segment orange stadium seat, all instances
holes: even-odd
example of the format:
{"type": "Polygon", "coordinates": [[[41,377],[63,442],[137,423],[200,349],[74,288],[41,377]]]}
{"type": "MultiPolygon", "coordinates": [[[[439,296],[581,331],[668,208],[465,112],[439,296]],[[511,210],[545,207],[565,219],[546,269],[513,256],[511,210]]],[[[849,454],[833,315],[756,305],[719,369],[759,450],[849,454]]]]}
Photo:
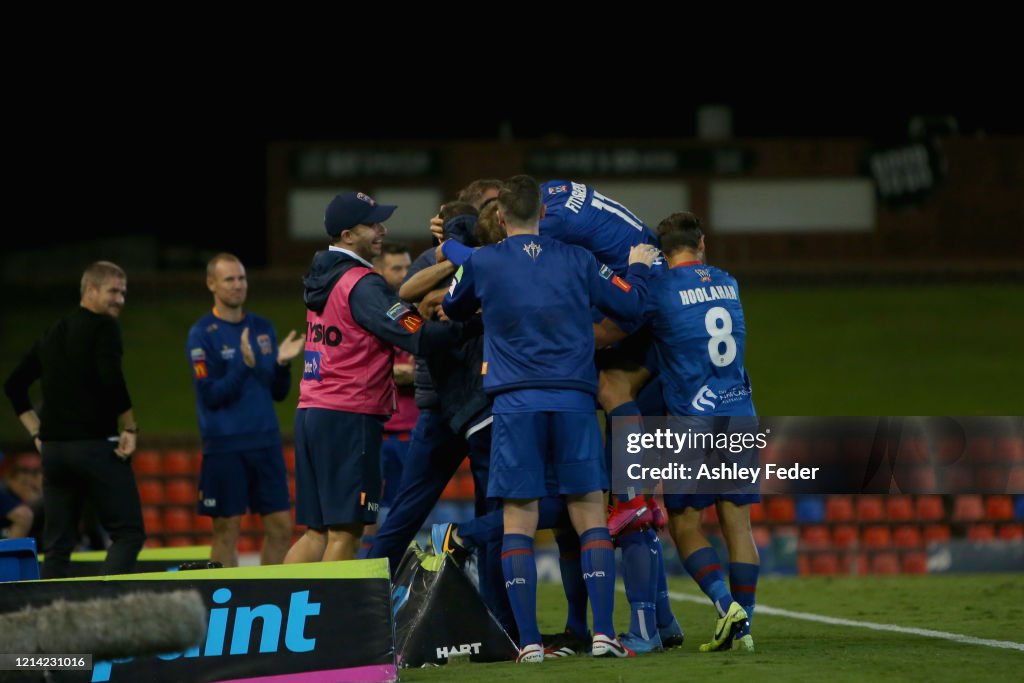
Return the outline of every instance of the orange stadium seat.
{"type": "Polygon", "coordinates": [[[213,525],[212,518],[204,515],[200,515],[193,511],[192,524],[193,530],[208,532],[212,531],[213,525]]]}
{"type": "Polygon", "coordinates": [[[810,570],[812,574],[819,575],[837,575],[840,571],[840,565],[835,553],[825,552],[827,553],[817,553],[810,557],[810,570]]]}
{"type": "Polygon", "coordinates": [[[996,520],[1012,520],[1014,516],[1014,506],[1011,496],[999,495],[986,497],[985,506],[985,511],[987,519],[996,520]]]}
{"type": "Polygon", "coordinates": [[[167,547],[187,547],[193,545],[193,539],[189,536],[180,535],[176,536],[168,537],[165,542],[167,547]]]}
{"type": "Polygon", "coordinates": [[[902,483],[905,476],[908,490],[915,493],[925,493],[937,490],[937,479],[934,466],[926,465],[920,465],[909,468],[905,475],[903,470],[898,470],[899,481],[902,483]]]}
{"type": "Polygon", "coordinates": [[[998,459],[1005,463],[1012,464],[1024,465],[1024,439],[1015,437],[1005,437],[999,439],[996,444],[996,455],[998,459]]]}
{"type": "Polygon", "coordinates": [[[845,548],[855,545],[857,543],[859,534],[858,527],[854,525],[845,524],[843,525],[837,525],[833,530],[833,543],[836,547],[845,548]]]}
{"type": "Polygon", "coordinates": [[[257,552],[259,549],[257,542],[253,537],[245,534],[239,536],[238,547],[238,551],[241,553],[246,553],[257,552]]]}
{"type": "Polygon", "coordinates": [[[830,522],[839,522],[852,521],[854,518],[854,508],[851,496],[845,495],[835,495],[827,497],[826,508],[826,519],[830,522]]]}
{"type": "Polygon", "coordinates": [[[985,515],[984,507],[981,495],[961,495],[956,497],[953,518],[956,521],[974,521],[982,519],[985,515]]]}
{"type": "Polygon", "coordinates": [[[1000,526],[998,536],[1001,540],[1014,541],[1018,541],[1024,538],[1024,526],[1017,524],[1005,524],[1000,526]]]}
{"type": "Polygon", "coordinates": [[[957,464],[945,468],[941,470],[943,490],[952,493],[968,492],[974,490],[975,484],[974,471],[971,466],[957,464]]]}
{"type": "Polygon", "coordinates": [[[983,493],[1001,493],[1006,491],[1007,487],[1007,467],[1002,465],[980,468],[977,474],[976,485],[975,491],[983,493]]]}
{"type": "Polygon", "coordinates": [[[927,495],[923,496],[918,496],[915,503],[916,517],[918,521],[939,521],[944,519],[945,513],[941,496],[935,495],[927,495]]]}
{"type": "Polygon", "coordinates": [[[928,459],[928,451],[926,442],[922,439],[909,439],[901,441],[899,446],[897,463],[925,463],[928,459]]]}
{"type": "Polygon", "coordinates": [[[944,465],[955,462],[965,451],[966,445],[962,439],[958,438],[943,438],[938,443],[938,451],[937,456],[939,464],[944,465]]]}
{"type": "Polygon", "coordinates": [[[705,524],[717,524],[718,522],[717,506],[713,505],[710,505],[703,509],[702,516],[702,522],[705,524]]]}
{"type": "Polygon", "coordinates": [[[193,457],[192,453],[181,450],[172,450],[164,453],[162,459],[162,470],[165,475],[171,475],[190,476],[193,472],[193,457]]]}
{"type": "Polygon", "coordinates": [[[179,478],[170,480],[165,483],[165,502],[185,505],[191,505],[196,503],[198,499],[198,490],[195,483],[192,480],[179,478]]]}
{"type": "Polygon", "coordinates": [[[809,525],[804,527],[800,537],[801,545],[807,548],[816,549],[828,548],[831,544],[829,532],[827,527],[820,525],[809,525]]]}
{"type": "Polygon", "coordinates": [[[750,517],[752,523],[760,523],[765,521],[765,515],[763,503],[754,503],[750,505],[750,517]]]}
{"type": "Polygon", "coordinates": [[[286,445],[283,449],[283,455],[287,471],[289,474],[293,474],[295,470],[295,451],[294,446],[286,445]]]}
{"type": "Polygon", "coordinates": [[[872,573],[885,575],[900,574],[901,568],[898,554],[890,552],[877,553],[872,559],[871,564],[871,569],[872,573]]]}
{"type": "Polygon", "coordinates": [[[882,497],[874,495],[859,496],[856,503],[857,513],[857,519],[862,522],[884,521],[885,517],[885,510],[882,497]]]}
{"type": "Polygon", "coordinates": [[[142,510],[143,514],[144,529],[147,534],[153,534],[162,532],[162,523],[161,514],[159,508],[152,506],[143,506],[142,510]]]}
{"type": "Polygon", "coordinates": [[[950,526],[938,524],[925,526],[923,535],[925,544],[936,542],[946,542],[950,540],[951,536],[950,526]]]}
{"type": "Polygon", "coordinates": [[[862,535],[862,540],[865,547],[877,549],[889,547],[891,543],[891,535],[888,526],[882,525],[873,525],[865,528],[862,535]]]}
{"type": "Polygon", "coordinates": [[[913,574],[926,574],[928,570],[927,565],[927,554],[919,552],[909,552],[904,554],[903,558],[902,569],[904,573],[913,574]]]}
{"type": "Polygon", "coordinates": [[[1017,492],[1024,491],[1024,465],[1014,465],[1010,470],[1007,486],[1009,490],[1017,492]]]}
{"type": "Polygon", "coordinates": [[[147,537],[144,543],[143,548],[160,548],[164,547],[162,538],[147,537]]]}
{"type": "Polygon", "coordinates": [[[772,542],[772,537],[771,532],[767,527],[757,525],[752,528],[752,535],[756,546],[760,548],[770,547],[772,542]]]}
{"type": "Polygon", "coordinates": [[[995,539],[995,532],[994,525],[990,524],[974,524],[969,527],[967,535],[968,540],[978,542],[987,542],[995,539]]]}
{"type": "Polygon", "coordinates": [[[973,437],[968,439],[966,446],[966,456],[975,464],[982,462],[993,460],[995,455],[995,450],[994,439],[991,437],[973,437]]]}
{"type": "Polygon", "coordinates": [[[167,507],[163,513],[163,527],[166,532],[175,533],[186,533],[192,530],[192,515],[190,510],[182,507],[167,507]]]}
{"type": "Polygon", "coordinates": [[[132,457],[132,463],[134,472],[138,475],[157,475],[160,471],[160,456],[156,451],[148,450],[141,450],[134,453],[132,457]]]}
{"type": "Polygon", "coordinates": [[[890,521],[908,521],[914,519],[914,515],[913,502],[910,496],[900,495],[887,496],[886,503],[886,513],[890,521]]]}
{"type": "Polygon", "coordinates": [[[295,500],[296,496],[296,483],[294,477],[289,477],[288,486],[290,498],[290,502],[294,505],[295,500]]]}
{"type": "Polygon", "coordinates": [[[795,503],[792,497],[780,495],[778,496],[770,496],[766,504],[767,508],[766,513],[769,520],[775,522],[793,522],[796,517],[796,508],[795,503]]]}
{"type": "Polygon", "coordinates": [[[894,545],[899,548],[917,548],[921,546],[921,534],[917,527],[913,525],[904,525],[895,528],[892,535],[894,545]]]}
{"type": "Polygon", "coordinates": [[[141,501],[143,505],[150,505],[162,503],[164,499],[164,491],[163,484],[159,481],[151,479],[143,479],[138,482],[138,488],[141,501]]]}
{"type": "Polygon", "coordinates": [[[447,484],[441,494],[441,499],[446,500],[457,499],[459,496],[459,488],[455,478],[453,477],[447,484]]]}

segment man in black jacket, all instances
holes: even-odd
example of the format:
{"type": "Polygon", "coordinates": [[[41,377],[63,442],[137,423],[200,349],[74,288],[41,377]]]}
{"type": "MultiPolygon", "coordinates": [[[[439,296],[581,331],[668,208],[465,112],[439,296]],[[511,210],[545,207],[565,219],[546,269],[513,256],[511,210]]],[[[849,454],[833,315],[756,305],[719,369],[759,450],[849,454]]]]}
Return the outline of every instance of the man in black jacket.
{"type": "Polygon", "coordinates": [[[121,367],[123,347],[117,318],[125,302],[126,278],[124,271],[112,262],[99,261],[86,268],[81,281],[81,300],[78,308],[64,316],[39,339],[5,381],[4,390],[43,458],[45,523],[43,550],[46,556],[42,574],[44,579],[69,576],[70,555],[78,538],[78,529],[83,503],[89,499],[112,540],[104,566],[104,574],[132,572],[145,539],[139,494],[129,460],[136,447],[137,428],[121,367]],[[32,408],[28,388],[39,379],[44,403],[39,414],[32,408]]]}

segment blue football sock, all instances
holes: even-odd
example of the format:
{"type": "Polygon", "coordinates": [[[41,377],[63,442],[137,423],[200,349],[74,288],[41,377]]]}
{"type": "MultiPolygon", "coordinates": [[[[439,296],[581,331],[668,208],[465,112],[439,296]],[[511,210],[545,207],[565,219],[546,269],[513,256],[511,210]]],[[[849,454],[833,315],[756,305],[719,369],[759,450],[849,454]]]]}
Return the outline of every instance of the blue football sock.
{"type": "Polygon", "coordinates": [[[587,608],[588,600],[586,584],[583,579],[581,560],[580,540],[575,531],[571,528],[558,533],[555,537],[559,550],[559,567],[564,591],[568,605],[566,629],[584,639],[589,632],[587,621],[587,608]]]}
{"type": "Polygon", "coordinates": [[[615,572],[615,561],[614,548],[607,527],[593,527],[580,535],[582,571],[593,613],[594,634],[600,633],[612,637],[616,634],[612,618],[614,602],[615,572]]]}
{"type": "Polygon", "coordinates": [[[533,538],[522,534],[505,534],[503,538],[501,557],[501,562],[506,588],[520,635],[519,642],[520,648],[533,644],[538,644],[542,642],[537,622],[536,607],[537,576],[533,545],[533,538]]]}
{"type": "Polygon", "coordinates": [[[665,628],[671,625],[676,619],[672,610],[668,593],[667,578],[662,545],[657,534],[652,531],[653,537],[651,547],[656,548],[658,554],[655,569],[657,575],[655,579],[657,587],[656,601],[657,623],[659,628],[665,628]]]}
{"type": "Polygon", "coordinates": [[[633,635],[648,640],[657,635],[656,612],[656,603],[657,584],[652,578],[657,569],[653,566],[657,558],[651,551],[650,530],[644,530],[618,536],[617,542],[622,552],[622,563],[623,581],[627,598],[630,604],[631,612],[629,632],[633,635]]]}
{"type": "Polygon", "coordinates": [[[756,587],[759,574],[759,565],[755,564],[734,562],[729,564],[730,586],[731,592],[735,599],[746,611],[748,618],[752,623],[755,606],[756,587]]]}
{"type": "Polygon", "coordinates": [[[733,600],[725,581],[717,553],[710,547],[704,547],[694,552],[684,559],[684,567],[701,589],[711,600],[717,609],[720,616],[724,616],[733,600]]]}

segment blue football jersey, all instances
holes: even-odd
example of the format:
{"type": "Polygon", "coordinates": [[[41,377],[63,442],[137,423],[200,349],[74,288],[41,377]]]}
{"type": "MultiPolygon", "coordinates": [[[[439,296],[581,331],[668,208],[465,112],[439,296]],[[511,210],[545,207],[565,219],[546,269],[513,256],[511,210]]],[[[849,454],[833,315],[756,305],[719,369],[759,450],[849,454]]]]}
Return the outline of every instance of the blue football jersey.
{"type": "Polygon", "coordinates": [[[691,262],[659,270],[650,279],[646,313],[652,324],[666,403],[671,415],[755,415],[749,378],[744,366],[744,355],[746,328],[736,280],[725,271],[699,262],[691,262]]]}
{"type": "Polygon", "coordinates": [[[587,185],[573,181],[553,180],[541,184],[542,197],[545,205],[545,214],[540,223],[539,234],[567,243],[581,246],[594,254],[599,262],[607,265],[618,274],[624,274],[627,269],[630,248],[638,244],[660,244],[656,234],[625,206],[603,195],[587,185]]]}

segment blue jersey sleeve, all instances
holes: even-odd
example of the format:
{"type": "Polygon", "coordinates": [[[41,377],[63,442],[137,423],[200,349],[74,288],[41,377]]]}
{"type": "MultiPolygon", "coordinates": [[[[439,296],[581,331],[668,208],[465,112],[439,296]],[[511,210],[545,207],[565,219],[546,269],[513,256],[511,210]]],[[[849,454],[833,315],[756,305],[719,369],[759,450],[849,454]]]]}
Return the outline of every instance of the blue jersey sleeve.
{"type": "Polygon", "coordinates": [[[192,368],[193,382],[197,395],[205,408],[214,409],[237,400],[241,394],[242,386],[251,370],[245,365],[240,354],[229,361],[222,360],[208,333],[204,332],[197,326],[190,331],[187,342],[187,351],[192,368]],[[227,371],[221,375],[213,371],[215,364],[227,363],[227,371]]]}
{"type": "Polygon", "coordinates": [[[351,291],[349,302],[353,317],[358,324],[380,339],[414,355],[427,355],[457,344],[462,337],[462,326],[440,321],[425,321],[391,291],[382,277],[376,274],[369,274],[358,281],[351,291]]]}
{"type": "Polygon", "coordinates": [[[587,253],[586,266],[592,304],[614,319],[629,324],[642,319],[647,292],[647,280],[650,274],[650,268],[642,264],[635,264],[629,267],[625,278],[618,276],[607,266],[599,264],[592,254],[587,253]]]}
{"type": "Polygon", "coordinates": [[[441,244],[442,251],[448,260],[457,265],[461,266],[467,261],[474,251],[474,249],[463,244],[457,240],[449,239],[441,244]]]}
{"type": "Polygon", "coordinates": [[[469,320],[480,307],[481,302],[475,291],[475,282],[472,258],[456,271],[448,291],[442,303],[442,307],[446,315],[453,320],[469,320]]]}

